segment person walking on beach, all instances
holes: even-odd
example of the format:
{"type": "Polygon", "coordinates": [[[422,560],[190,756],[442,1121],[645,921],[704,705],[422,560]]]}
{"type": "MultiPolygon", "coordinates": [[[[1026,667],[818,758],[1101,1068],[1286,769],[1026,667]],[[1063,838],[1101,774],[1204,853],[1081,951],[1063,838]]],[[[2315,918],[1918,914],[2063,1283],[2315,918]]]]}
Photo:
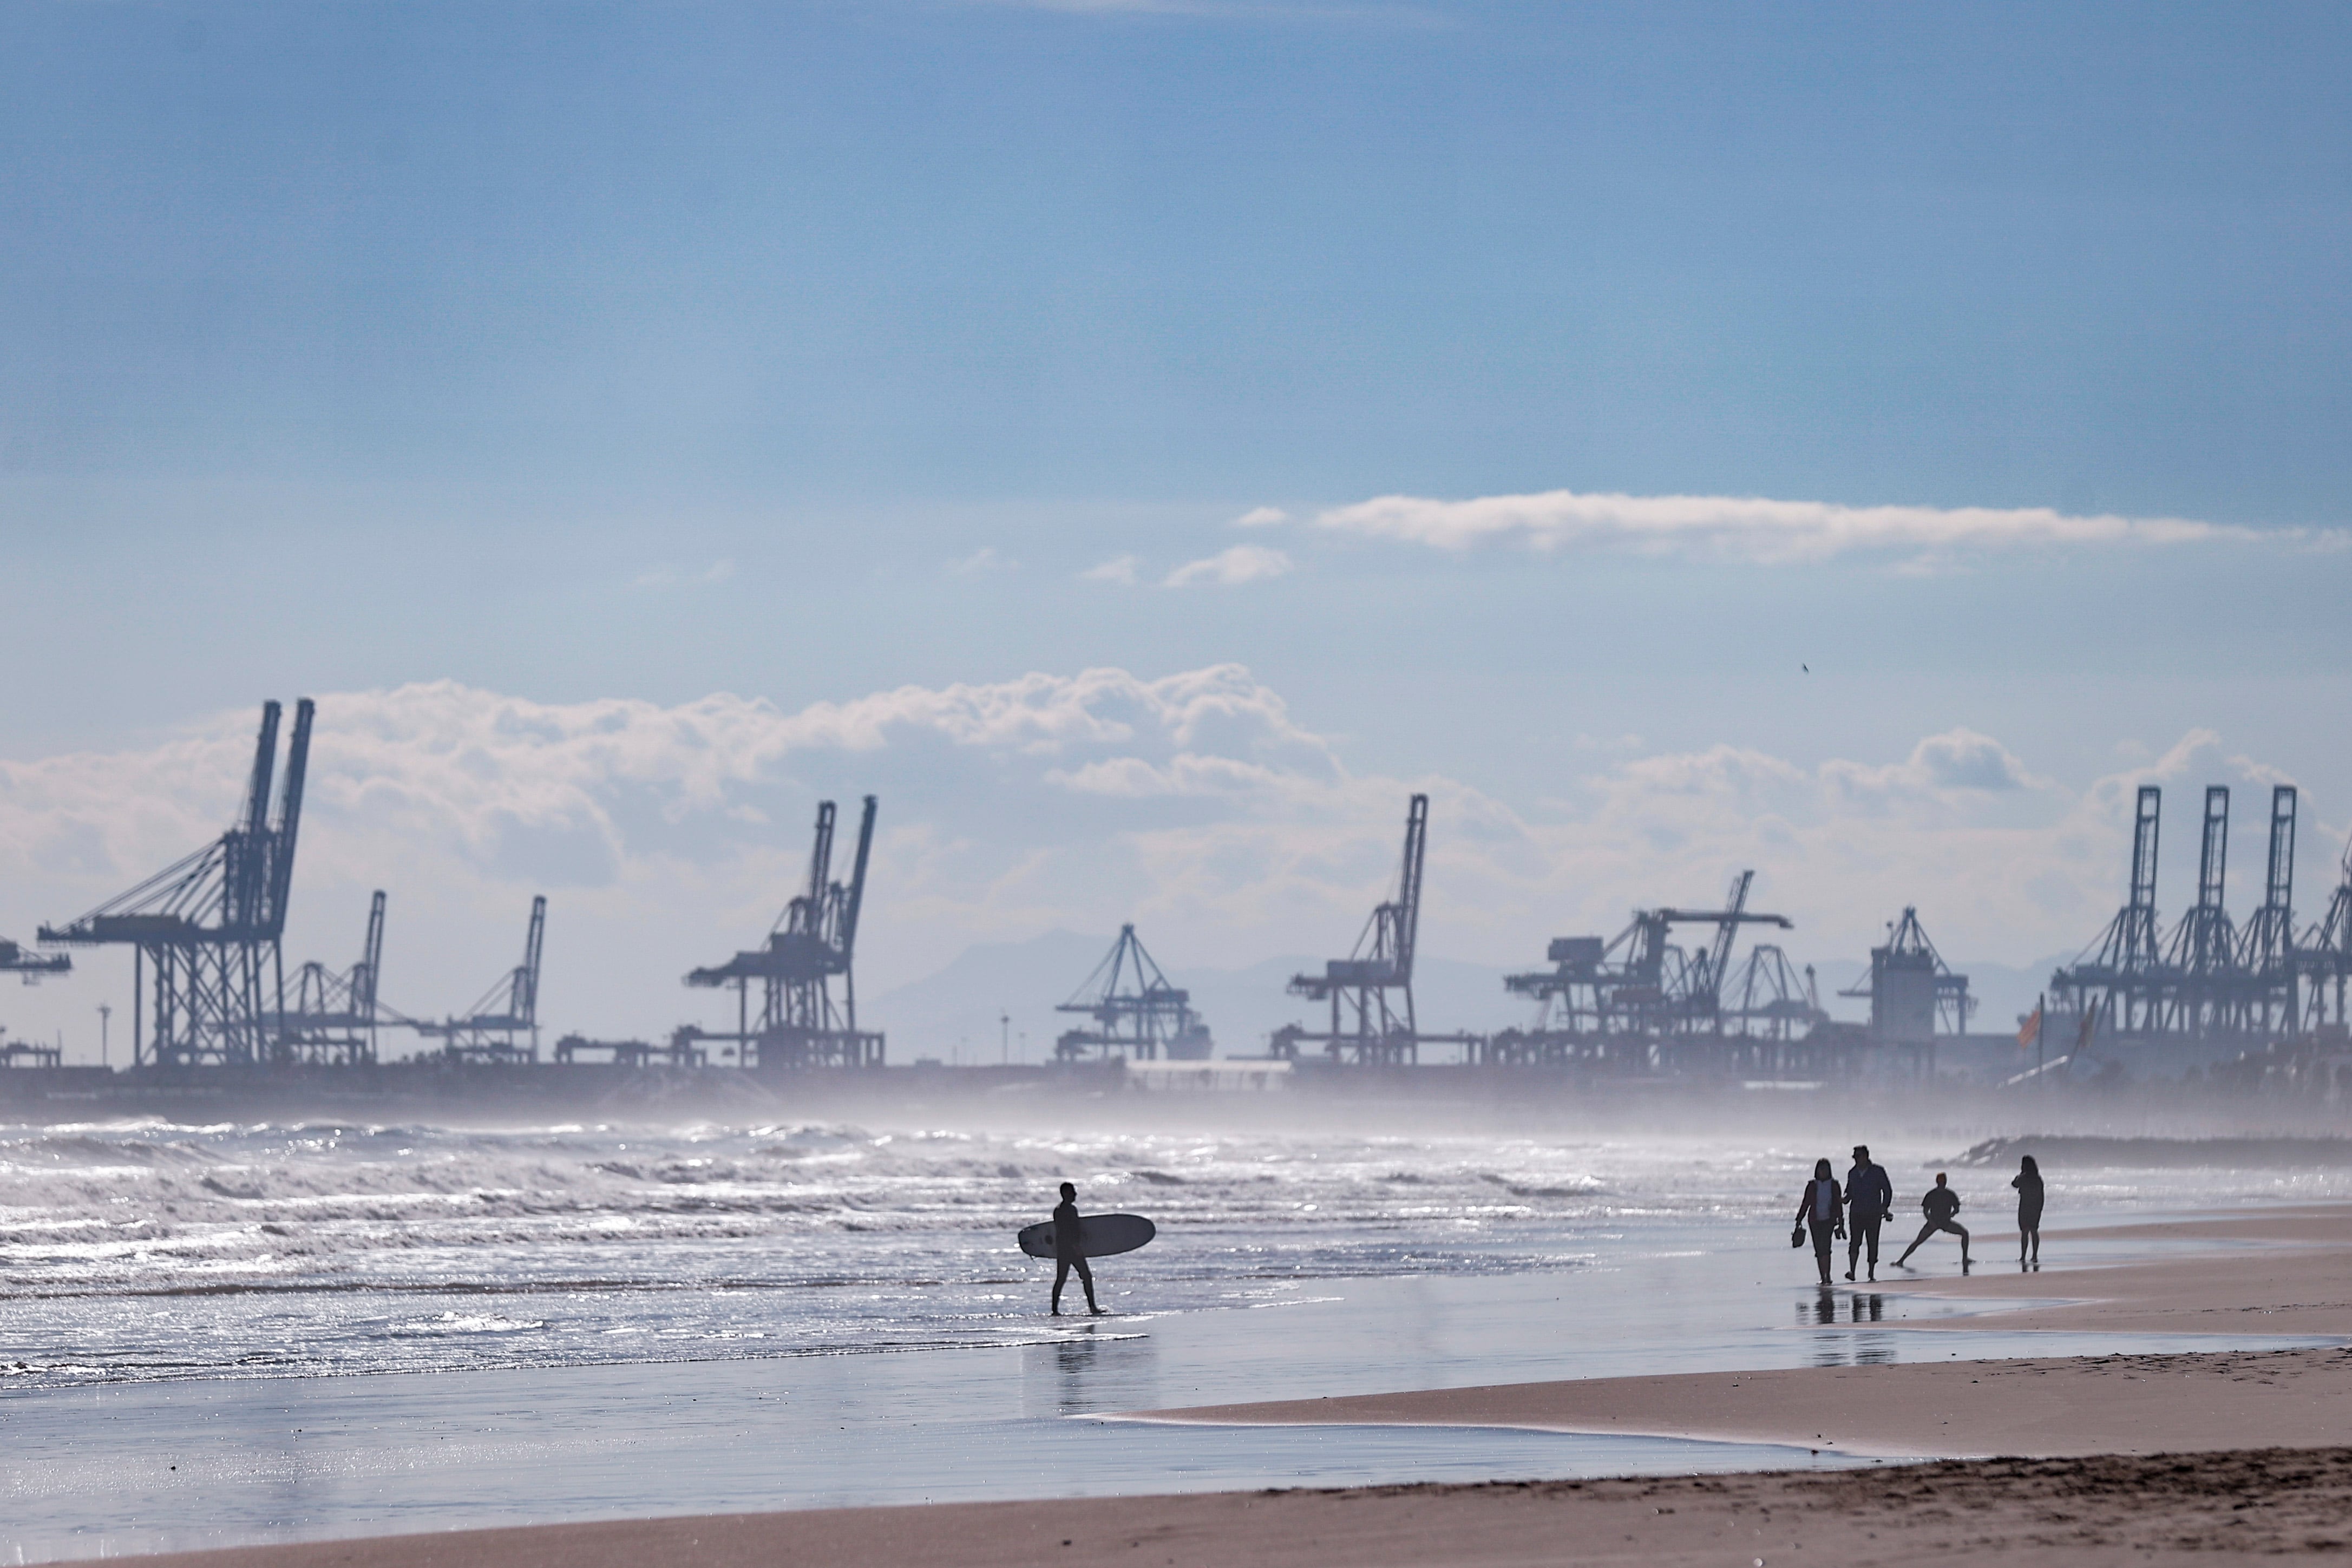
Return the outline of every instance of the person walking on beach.
{"type": "Polygon", "coordinates": [[[1822,1286],[1832,1285],[1832,1237],[1844,1235],[1843,1194],[1833,1176],[1831,1162],[1826,1157],[1817,1161],[1813,1179],[1809,1182],[1795,1218],[1799,1226],[1810,1228],[1822,1286]]]}
{"type": "Polygon", "coordinates": [[[1076,1190],[1073,1183],[1063,1182],[1059,1189],[1062,1201],[1052,1212],[1056,1267],[1051,1299],[1051,1315],[1061,1315],[1060,1301],[1068,1277],[1074,1269],[1083,1285],[1091,1315],[1102,1315],[1102,1311],[1097,1303],[1090,1270],[1084,1250],[1081,1218],[1076,1204],[1076,1190]]]}
{"type": "Polygon", "coordinates": [[[2030,1263],[2038,1269],[2039,1230],[2044,1202],[2044,1187],[2035,1157],[2027,1155],[2021,1157],[2021,1170],[2011,1185],[2019,1192],[2018,1221],[2019,1225],[2021,1270],[2030,1263]]]}
{"type": "Polygon", "coordinates": [[[1953,1218],[1961,1206],[1959,1196],[1948,1186],[1946,1174],[1938,1172],[1935,1178],[1935,1184],[1922,1198],[1921,1207],[1927,1218],[1915,1240],[1895,1261],[1897,1267],[1907,1267],[1907,1259],[1934,1234],[1942,1231],[1957,1235],[1960,1239],[1963,1272],[1967,1272],[1970,1266],[1969,1254],[1969,1232],[1953,1218]]]}
{"type": "Polygon", "coordinates": [[[1892,1212],[1894,1196],[1891,1181],[1885,1170],[1872,1161],[1867,1145],[1858,1145],[1853,1148],[1853,1164],[1845,1185],[1850,1239],[1846,1281],[1855,1281],[1856,1264],[1866,1245],[1869,1280],[1874,1283],[1879,1253],[1880,1225],[1892,1212]]]}

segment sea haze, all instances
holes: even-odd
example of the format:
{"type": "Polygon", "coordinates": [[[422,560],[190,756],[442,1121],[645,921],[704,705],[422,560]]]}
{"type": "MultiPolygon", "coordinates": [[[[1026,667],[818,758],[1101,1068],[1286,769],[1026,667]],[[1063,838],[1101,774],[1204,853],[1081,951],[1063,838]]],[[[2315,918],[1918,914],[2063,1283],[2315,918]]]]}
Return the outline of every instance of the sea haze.
{"type": "MultiPolygon", "coordinates": [[[[1106,1131],[1076,1134],[825,1124],[508,1127],[135,1124],[16,1129],[0,1146],[0,1317],[15,1385],[657,1361],[1027,1344],[1055,1333],[1040,1312],[1047,1268],[1018,1254],[1012,1233],[1044,1214],[1060,1180],[1076,1180],[1088,1209],[1144,1212],[1160,1226],[1160,1240],[1103,1269],[1111,1303],[1163,1314],[1240,1310],[1291,1296],[1308,1281],[1567,1273],[1601,1267],[1635,1234],[1669,1249],[1720,1249],[1770,1237],[1821,1149],[1763,1140],[1265,1131],[1106,1131]]],[[[2053,1212],[2352,1196],[2352,1172],[2053,1172],[2053,1212]]],[[[2005,1228],[2006,1172],[1960,1176],[1979,1222],[2005,1228]]],[[[1921,1163],[1948,1150],[1884,1145],[1900,1187],[1922,1186],[1921,1163]]]]}

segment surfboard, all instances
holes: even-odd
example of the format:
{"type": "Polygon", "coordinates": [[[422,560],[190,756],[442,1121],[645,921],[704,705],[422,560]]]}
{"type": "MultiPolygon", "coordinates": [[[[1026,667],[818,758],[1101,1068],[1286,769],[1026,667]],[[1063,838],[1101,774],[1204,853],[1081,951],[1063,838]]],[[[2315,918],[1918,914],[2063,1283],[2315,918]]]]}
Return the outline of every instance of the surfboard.
{"type": "MultiPolygon", "coordinates": [[[[1122,1253],[1141,1248],[1154,1238],[1157,1228],[1150,1219],[1129,1214],[1095,1214],[1081,1217],[1081,1238],[1086,1257],[1092,1258],[1122,1253]]],[[[1024,1228],[1016,1235],[1021,1250],[1033,1257],[1050,1260],[1055,1256],[1054,1224],[1049,1220],[1024,1228]]]]}

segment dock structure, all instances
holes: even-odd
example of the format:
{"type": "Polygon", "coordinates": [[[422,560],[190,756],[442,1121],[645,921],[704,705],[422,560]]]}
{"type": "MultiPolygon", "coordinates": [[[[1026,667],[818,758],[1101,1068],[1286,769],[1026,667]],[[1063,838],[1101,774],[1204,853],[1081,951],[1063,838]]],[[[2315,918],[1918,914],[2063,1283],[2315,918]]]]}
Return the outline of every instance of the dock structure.
{"type": "Polygon", "coordinates": [[[690,1041],[726,1041],[742,1066],[761,1069],[867,1068],[885,1064],[884,1035],[858,1030],[853,960],[877,807],[877,797],[866,796],[852,873],[847,884],[830,879],[836,806],[829,800],[819,804],[805,890],[791,900],[761,947],[738,953],[724,964],[694,969],[684,977],[689,988],[734,988],[738,1003],[738,1026],[733,1033],[691,1030],[690,1041]],[[749,995],[755,981],[761,994],[758,1018],[751,1017],[749,995]],[[832,990],[835,979],[841,982],[843,995],[837,1003],[832,990]]]}
{"type": "Polygon", "coordinates": [[[1213,1053],[1213,1037],[1191,1005],[1190,992],[1171,984],[1136,934],[1135,925],[1127,923],[1108,954],[1067,1000],[1056,1006],[1056,1011],[1090,1018],[1093,1026],[1073,1028],[1056,1038],[1055,1059],[1066,1061],[1114,1057],[1133,1061],[1206,1061],[1213,1053]]]}

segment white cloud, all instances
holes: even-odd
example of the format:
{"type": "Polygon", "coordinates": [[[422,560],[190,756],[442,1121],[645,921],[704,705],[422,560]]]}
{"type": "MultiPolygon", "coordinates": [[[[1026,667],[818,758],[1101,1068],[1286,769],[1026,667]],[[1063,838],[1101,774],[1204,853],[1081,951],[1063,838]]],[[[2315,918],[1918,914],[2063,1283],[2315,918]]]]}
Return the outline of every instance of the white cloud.
{"type": "Polygon", "coordinates": [[[974,576],[994,571],[1013,570],[1016,563],[1004,557],[993,547],[983,546],[964,558],[950,564],[949,570],[957,575],[974,576]]]}
{"type": "Polygon", "coordinates": [[[1516,541],[1540,551],[1601,548],[1775,564],[1811,561],[1858,552],[1909,552],[1914,570],[1950,570],[1952,554],[2001,549],[2267,542],[2336,549],[2345,542],[2340,530],[2258,529],[2179,518],[2067,515],[2046,508],[1867,507],[1728,497],[1585,494],[1563,491],[1453,501],[1391,495],[1322,512],[1316,520],[1322,528],[1460,551],[1491,543],[1516,541]]]}
{"type": "Polygon", "coordinates": [[[1280,577],[1295,570],[1291,559],[1282,550],[1256,545],[1234,545],[1213,556],[1180,566],[1164,580],[1163,587],[1181,588],[1204,583],[1237,585],[1280,577]]]}
{"type": "Polygon", "coordinates": [[[1140,559],[1128,553],[1105,561],[1080,573],[1080,579],[1131,587],[1137,582],[1140,559]]]}
{"type": "Polygon", "coordinates": [[[1249,510],[1234,519],[1233,526],[1238,528],[1259,528],[1277,526],[1289,521],[1289,514],[1280,508],[1263,506],[1249,510]]]}
{"type": "Polygon", "coordinates": [[[1822,765],[1822,777],[1847,800],[1857,805],[1870,804],[1894,794],[1929,791],[1999,792],[2051,787],[2029,773],[2021,759],[1994,738],[1961,727],[1921,740],[1904,762],[1876,768],[1835,760],[1822,765]]]}

